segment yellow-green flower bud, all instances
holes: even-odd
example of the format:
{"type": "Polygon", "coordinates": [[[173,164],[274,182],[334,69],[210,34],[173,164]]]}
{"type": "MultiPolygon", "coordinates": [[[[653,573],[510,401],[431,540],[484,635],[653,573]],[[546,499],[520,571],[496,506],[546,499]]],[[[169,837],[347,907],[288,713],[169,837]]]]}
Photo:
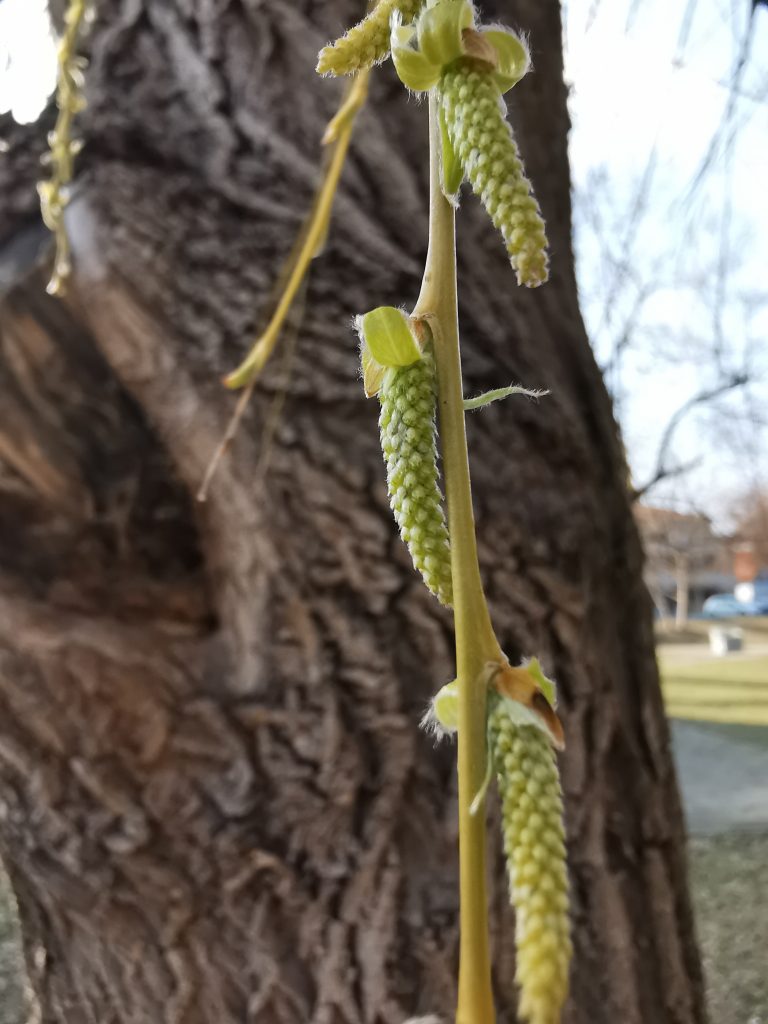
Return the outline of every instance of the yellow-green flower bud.
{"type": "Polygon", "coordinates": [[[444,71],[440,83],[441,104],[448,135],[466,176],[502,235],[519,283],[531,287],[543,284],[548,276],[547,242],[544,223],[530,183],[526,176],[510,126],[505,117],[500,90],[490,72],[468,58],[455,63],[444,71]]]}
{"type": "Polygon", "coordinates": [[[391,506],[402,537],[408,547],[415,567],[421,574],[429,590],[445,605],[452,604],[452,582],[449,540],[438,480],[435,415],[437,391],[434,359],[428,346],[417,361],[407,367],[387,367],[379,391],[381,410],[379,422],[381,443],[387,467],[387,479],[391,506]]]}
{"type": "Polygon", "coordinates": [[[494,700],[489,718],[489,740],[502,803],[502,830],[509,875],[511,899],[516,913],[517,982],[520,989],[519,1016],[533,1024],[559,1024],[561,1008],[567,995],[569,966],[572,950],[568,912],[568,886],[564,837],[562,798],[556,761],[546,730],[517,720],[508,700],[494,700]]]}
{"type": "Polygon", "coordinates": [[[390,21],[397,12],[406,23],[417,16],[425,0],[378,0],[377,4],[365,18],[332,44],[322,49],[318,56],[317,73],[338,76],[351,74],[379,63],[386,59],[390,51],[390,21]]]}

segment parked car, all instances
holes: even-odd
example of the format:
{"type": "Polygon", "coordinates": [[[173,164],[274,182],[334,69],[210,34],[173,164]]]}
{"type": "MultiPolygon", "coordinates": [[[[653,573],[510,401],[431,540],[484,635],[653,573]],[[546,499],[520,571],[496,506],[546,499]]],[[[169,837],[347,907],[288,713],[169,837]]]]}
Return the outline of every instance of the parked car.
{"type": "Polygon", "coordinates": [[[738,600],[733,594],[727,593],[713,595],[705,600],[702,609],[702,615],[708,618],[724,618],[736,616],[755,616],[768,614],[768,601],[761,600],[746,602],[738,600]]]}

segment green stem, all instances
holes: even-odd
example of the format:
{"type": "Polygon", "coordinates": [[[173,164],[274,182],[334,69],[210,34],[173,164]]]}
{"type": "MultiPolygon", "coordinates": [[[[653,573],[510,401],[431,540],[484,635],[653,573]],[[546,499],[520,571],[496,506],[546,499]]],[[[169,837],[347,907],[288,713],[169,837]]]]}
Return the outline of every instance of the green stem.
{"type": "Polygon", "coordinates": [[[433,92],[430,96],[430,200],[429,245],[421,293],[413,314],[426,320],[432,331],[438,379],[441,447],[452,555],[457,672],[459,688],[458,759],[461,930],[459,984],[456,1024],[492,1024],[495,1019],[490,980],[485,852],[485,822],[484,805],[474,816],[470,810],[473,799],[482,787],[486,768],[486,681],[484,669],[488,662],[503,659],[492,626],[479,572],[469,474],[459,346],[454,209],[441,192],[439,164],[441,147],[437,100],[433,92]]]}

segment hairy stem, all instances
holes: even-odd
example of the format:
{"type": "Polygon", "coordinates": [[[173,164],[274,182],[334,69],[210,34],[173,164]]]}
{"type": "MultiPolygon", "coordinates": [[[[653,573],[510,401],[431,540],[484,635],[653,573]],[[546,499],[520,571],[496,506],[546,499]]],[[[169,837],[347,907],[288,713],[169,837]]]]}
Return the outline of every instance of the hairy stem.
{"type": "Polygon", "coordinates": [[[495,1018],[491,993],[486,882],[484,805],[474,816],[470,811],[473,799],[482,786],[486,768],[486,664],[503,658],[489,616],[478,564],[464,416],[458,322],[454,209],[441,192],[439,166],[441,145],[437,99],[430,95],[430,201],[429,246],[421,292],[413,316],[426,320],[432,332],[438,379],[440,431],[452,557],[457,671],[459,690],[458,754],[461,934],[457,1024],[492,1024],[495,1018]]]}

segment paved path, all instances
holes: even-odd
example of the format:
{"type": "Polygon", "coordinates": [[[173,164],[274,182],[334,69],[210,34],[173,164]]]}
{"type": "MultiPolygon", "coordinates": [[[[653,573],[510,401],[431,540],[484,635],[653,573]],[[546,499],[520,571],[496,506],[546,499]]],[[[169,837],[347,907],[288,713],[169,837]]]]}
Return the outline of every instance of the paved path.
{"type": "Polygon", "coordinates": [[[675,756],[689,831],[692,835],[706,835],[739,830],[768,831],[768,728],[729,726],[678,721],[671,723],[675,756]]]}

